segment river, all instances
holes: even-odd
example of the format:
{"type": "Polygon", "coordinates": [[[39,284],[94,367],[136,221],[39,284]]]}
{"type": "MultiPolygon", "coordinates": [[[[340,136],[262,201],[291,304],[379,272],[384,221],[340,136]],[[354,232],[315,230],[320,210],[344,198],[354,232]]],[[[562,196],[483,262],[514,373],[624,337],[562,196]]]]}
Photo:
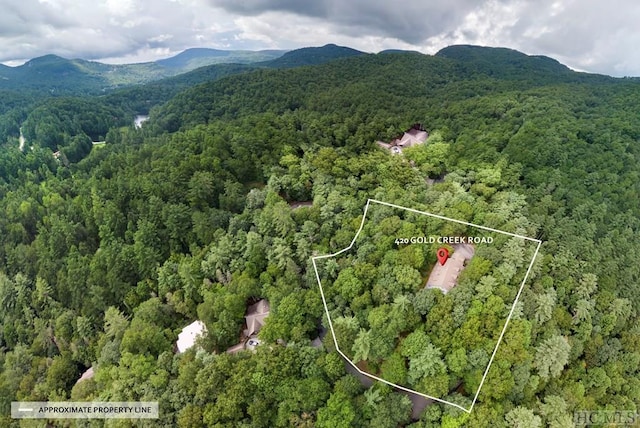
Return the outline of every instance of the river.
{"type": "Polygon", "coordinates": [[[136,129],[137,129],[141,128],[142,124],[143,123],[149,119],[149,116],[147,115],[136,115],[134,119],[134,125],[136,129]]]}
{"type": "Polygon", "coordinates": [[[25,143],[25,139],[22,131],[22,127],[20,127],[19,144],[19,150],[22,151],[24,150],[25,143]]]}

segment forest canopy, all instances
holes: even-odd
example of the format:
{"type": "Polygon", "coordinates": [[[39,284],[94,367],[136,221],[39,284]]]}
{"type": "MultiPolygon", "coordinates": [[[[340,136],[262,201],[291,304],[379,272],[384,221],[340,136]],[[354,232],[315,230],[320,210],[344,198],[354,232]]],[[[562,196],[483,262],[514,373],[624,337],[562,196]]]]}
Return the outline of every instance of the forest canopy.
{"type": "MultiPolygon", "coordinates": [[[[432,57],[415,53],[362,55],[307,67],[243,72],[187,89],[151,109],[151,119],[137,130],[125,97],[109,104],[109,97],[64,98],[6,105],[0,129],[7,129],[0,153],[0,388],[0,426],[20,426],[8,416],[11,400],[70,400],[159,401],[161,417],[153,427],[250,426],[570,427],[576,411],[607,409],[636,410],[640,399],[639,257],[640,207],[640,92],[636,81],[571,72],[546,61],[486,49],[432,57]],[[333,346],[311,260],[313,255],[334,253],[348,246],[361,223],[363,206],[370,197],[404,206],[417,206],[442,215],[532,236],[544,242],[472,414],[438,403],[413,413],[410,397],[380,383],[366,385],[350,373],[333,346]],[[247,306],[266,298],[271,308],[254,351],[224,352],[241,340],[247,306]],[[391,140],[417,122],[431,134],[424,145],[395,156],[375,143],[391,140]],[[173,350],[182,327],[201,319],[209,333],[185,354],[173,350]],[[51,154],[63,147],[83,148],[87,138],[106,141],[64,163],[51,154]],[[18,151],[20,126],[29,147],[18,151]],[[95,370],[93,378],[75,383],[88,368],[95,370]]],[[[376,218],[350,269],[337,263],[322,268],[341,291],[332,297],[332,310],[341,310],[337,333],[359,344],[355,352],[391,378],[429,384],[456,402],[469,403],[459,384],[474,386],[491,355],[483,339],[499,333],[512,293],[505,278],[522,274],[522,248],[479,254],[466,269],[454,294],[420,289],[427,265],[436,261],[426,247],[395,248],[387,238],[396,236],[398,223],[376,218]],[[411,311],[404,319],[404,327],[388,321],[390,313],[411,311]],[[441,321],[427,329],[413,327],[432,317],[441,321]]]]}

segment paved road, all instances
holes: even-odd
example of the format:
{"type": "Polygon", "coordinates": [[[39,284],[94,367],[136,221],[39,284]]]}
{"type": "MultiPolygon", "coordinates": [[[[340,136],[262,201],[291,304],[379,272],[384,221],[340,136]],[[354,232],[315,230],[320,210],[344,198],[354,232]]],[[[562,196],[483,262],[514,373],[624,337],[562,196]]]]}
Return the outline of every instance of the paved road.
{"type": "MultiPolygon", "coordinates": [[[[411,401],[413,405],[412,408],[412,417],[414,420],[418,420],[422,411],[430,404],[434,401],[420,395],[400,390],[395,390],[398,392],[407,396],[411,401]]],[[[364,386],[368,388],[372,386],[374,382],[374,380],[358,371],[352,364],[345,360],[345,367],[347,372],[357,377],[364,386]]]]}

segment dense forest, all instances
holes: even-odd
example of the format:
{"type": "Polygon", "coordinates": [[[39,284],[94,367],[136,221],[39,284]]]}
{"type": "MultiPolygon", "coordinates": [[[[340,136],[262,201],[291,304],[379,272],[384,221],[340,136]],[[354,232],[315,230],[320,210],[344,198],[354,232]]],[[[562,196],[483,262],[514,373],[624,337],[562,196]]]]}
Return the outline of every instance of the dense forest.
{"type": "MultiPolygon", "coordinates": [[[[251,427],[573,427],[574,411],[609,409],[637,410],[640,399],[640,264],[640,121],[640,89],[636,81],[573,72],[547,58],[529,57],[512,51],[462,46],[448,48],[436,56],[397,52],[356,56],[293,69],[243,70],[191,87],[149,106],[151,119],[138,130],[129,122],[144,89],[99,97],[5,101],[3,116],[14,118],[0,151],[0,395],[0,426],[23,426],[9,416],[11,400],[159,401],[161,419],[144,422],[121,420],[79,422],[74,426],[251,427]],[[436,402],[413,412],[411,397],[379,382],[368,387],[349,371],[334,347],[311,258],[347,248],[361,224],[365,204],[370,197],[540,239],[544,242],[472,413],[436,402]],[[255,351],[227,352],[241,338],[247,306],[266,298],[271,308],[255,351]],[[379,147],[375,141],[389,141],[415,123],[422,123],[431,133],[426,143],[397,156],[379,147]],[[175,342],[182,328],[197,319],[204,322],[208,333],[188,352],[175,353],[175,342]],[[53,150],[75,148],[67,163],[53,157],[53,150]],[[18,150],[17,126],[34,147],[18,150]],[[83,146],[84,137],[106,139],[99,148],[83,146]],[[90,366],[94,377],[75,383],[90,366]]],[[[394,247],[389,240],[399,234],[418,234],[415,218],[399,231],[393,210],[374,218],[348,265],[321,266],[322,275],[338,288],[330,300],[338,334],[358,343],[350,357],[370,362],[376,373],[423,387],[466,407],[488,359],[488,338],[494,340],[514,299],[510,281],[521,278],[531,252],[506,241],[502,253],[487,251],[466,268],[457,288],[446,296],[418,288],[435,256],[429,247],[394,247]]]]}
{"type": "Polygon", "coordinates": [[[171,57],[151,62],[128,64],[110,64],[84,60],[63,58],[56,55],[46,55],[32,59],[21,65],[13,67],[0,64],[0,90],[36,91],[43,95],[99,95],[117,88],[149,83],[211,65],[222,64],[244,64],[259,63],[269,66],[271,61],[279,59],[286,51],[271,50],[263,51],[236,51],[208,49],[189,49],[171,57]]]}
{"type": "MultiPolygon", "coordinates": [[[[367,219],[353,247],[349,251],[316,263],[320,268],[320,278],[339,348],[363,370],[398,385],[469,408],[480,383],[506,319],[534,256],[535,242],[406,211],[373,204],[368,207],[367,219]],[[405,241],[408,237],[443,236],[475,237],[479,244],[452,247],[445,243],[448,254],[454,257],[457,251],[474,251],[473,255],[451,290],[425,286],[425,275],[433,269],[440,244],[405,241]]],[[[435,206],[463,221],[481,220],[493,228],[515,229],[519,233],[531,233],[531,223],[516,210],[501,216],[486,216],[487,212],[496,212],[510,196],[504,191],[488,200],[472,192],[460,192],[454,199],[443,197],[442,186],[433,186],[425,192],[423,204],[413,201],[412,206],[422,208],[435,206]],[[481,211],[473,211],[479,204],[483,207],[481,211]]],[[[517,348],[524,346],[520,340],[509,344],[517,348]]],[[[521,319],[522,313],[519,307],[516,320],[521,319]]],[[[561,368],[567,362],[556,362],[561,368]]]]}
{"type": "Polygon", "coordinates": [[[86,136],[94,140],[106,134],[106,128],[132,121],[135,115],[147,115],[150,109],[166,102],[185,89],[204,82],[210,82],[231,75],[269,68],[292,68],[324,63],[338,58],[364,55],[361,51],[332,45],[317,48],[303,48],[289,52],[281,51],[222,51],[207,49],[190,49],[173,57],[151,63],[120,65],[111,65],[81,60],[69,60],[52,55],[36,58],[19,67],[0,66],[0,143],[12,137],[19,139],[21,126],[27,118],[31,131],[27,136],[29,144],[44,145],[54,150],[72,145],[70,161],[74,162],[86,156],[87,148],[81,148],[82,144],[70,144],[70,139],[77,135],[86,136]],[[205,65],[196,68],[197,63],[205,65]],[[85,123],[81,126],[78,119],[85,123]]]}

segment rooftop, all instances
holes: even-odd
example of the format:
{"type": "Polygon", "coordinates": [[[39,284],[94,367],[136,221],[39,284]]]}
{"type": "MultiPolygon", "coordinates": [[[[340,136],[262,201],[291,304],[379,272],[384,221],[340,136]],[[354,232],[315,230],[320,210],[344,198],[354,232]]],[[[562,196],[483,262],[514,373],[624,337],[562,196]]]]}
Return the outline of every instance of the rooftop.
{"type": "Polygon", "coordinates": [[[181,333],[178,335],[178,339],[176,344],[178,351],[178,353],[182,353],[194,346],[195,342],[197,338],[203,336],[207,331],[206,327],[204,323],[198,320],[197,320],[182,329],[181,333]]]}
{"type": "Polygon", "coordinates": [[[249,306],[247,313],[245,317],[247,327],[243,332],[246,337],[250,337],[255,334],[258,333],[264,324],[265,318],[269,315],[270,309],[269,302],[265,299],[263,299],[253,305],[249,306]]]}
{"type": "Polygon", "coordinates": [[[437,263],[433,269],[426,283],[426,288],[438,288],[445,294],[453,288],[457,283],[458,276],[465,266],[465,262],[472,258],[475,250],[471,244],[457,244],[453,245],[454,251],[453,255],[446,261],[444,265],[437,263]]]}
{"type": "Polygon", "coordinates": [[[93,378],[94,374],[94,369],[95,368],[91,367],[87,369],[76,382],[76,384],[84,380],[87,380],[93,378]]]}
{"type": "Polygon", "coordinates": [[[418,123],[414,124],[414,125],[401,135],[395,138],[389,143],[379,141],[375,142],[381,147],[391,151],[394,154],[402,153],[402,149],[415,146],[424,143],[427,139],[429,135],[422,125],[418,123]]]}

